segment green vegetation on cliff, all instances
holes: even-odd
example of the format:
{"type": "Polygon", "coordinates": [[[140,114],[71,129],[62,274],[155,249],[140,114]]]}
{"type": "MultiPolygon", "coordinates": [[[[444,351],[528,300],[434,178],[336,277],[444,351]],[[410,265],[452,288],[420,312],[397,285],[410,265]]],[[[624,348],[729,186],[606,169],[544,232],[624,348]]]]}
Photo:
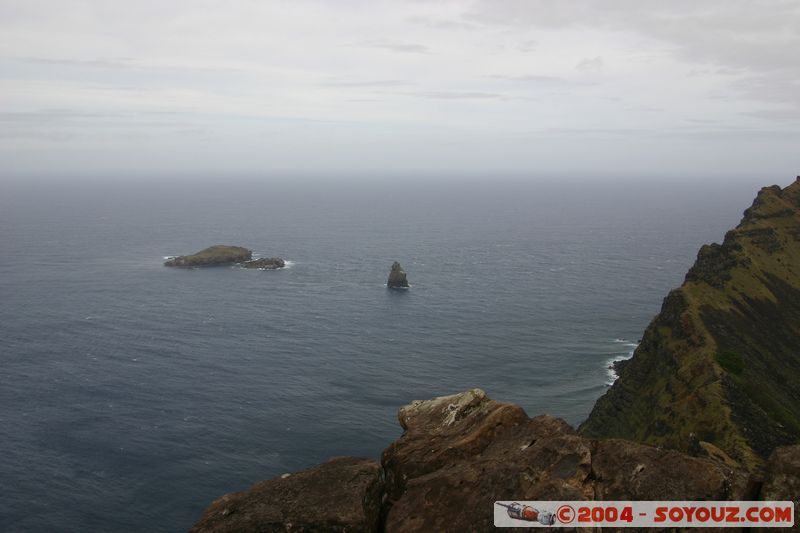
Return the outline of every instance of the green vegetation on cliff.
{"type": "Polygon", "coordinates": [[[691,452],[716,446],[745,468],[759,465],[775,447],[800,441],[800,178],[785,189],[773,185],[762,189],[737,228],[727,233],[722,244],[703,245],[682,286],[666,296],[661,310],[648,327],[632,360],[624,367],[618,380],[598,402],[580,429],[585,434],[597,437],[620,437],[691,452]]]}

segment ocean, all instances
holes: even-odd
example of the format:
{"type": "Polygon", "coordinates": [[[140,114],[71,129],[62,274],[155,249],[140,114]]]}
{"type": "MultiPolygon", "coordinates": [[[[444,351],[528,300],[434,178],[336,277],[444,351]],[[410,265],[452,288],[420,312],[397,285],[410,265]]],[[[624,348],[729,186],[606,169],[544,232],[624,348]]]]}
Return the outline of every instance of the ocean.
{"type": "Polygon", "coordinates": [[[578,425],[613,379],[608,367],[613,359],[628,357],[668,291],[681,283],[701,244],[720,240],[735,225],[763,182],[738,183],[662,180],[557,181],[477,180],[473,182],[408,180],[163,181],[107,179],[0,182],[0,458],[0,531],[181,531],[189,528],[214,498],[276,475],[308,467],[338,454],[374,457],[401,433],[396,409],[412,401],[481,387],[494,399],[521,404],[530,415],[549,413],[578,425]],[[161,266],[166,256],[192,253],[212,244],[242,245],[263,257],[282,256],[289,266],[275,272],[236,268],[172,269],[161,266]],[[394,260],[402,263],[412,287],[404,292],[387,290],[384,283],[394,260]]]}

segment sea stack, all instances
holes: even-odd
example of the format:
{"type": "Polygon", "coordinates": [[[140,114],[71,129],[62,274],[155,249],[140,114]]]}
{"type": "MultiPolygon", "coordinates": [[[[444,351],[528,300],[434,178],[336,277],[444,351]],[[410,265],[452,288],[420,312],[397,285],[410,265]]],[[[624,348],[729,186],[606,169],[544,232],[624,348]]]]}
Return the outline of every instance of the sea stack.
{"type": "Polygon", "coordinates": [[[401,265],[396,260],[392,265],[390,273],[388,279],[387,283],[387,287],[392,289],[399,288],[408,288],[409,286],[407,279],[407,275],[405,271],[403,271],[401,265]]]}

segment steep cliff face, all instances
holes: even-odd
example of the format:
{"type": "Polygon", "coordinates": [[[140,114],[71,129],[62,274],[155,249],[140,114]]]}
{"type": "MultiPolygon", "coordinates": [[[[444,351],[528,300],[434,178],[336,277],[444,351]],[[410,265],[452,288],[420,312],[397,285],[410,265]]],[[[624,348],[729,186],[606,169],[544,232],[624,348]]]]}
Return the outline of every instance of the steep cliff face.
{"type": "Polygon", "coordinates": [[[661,310],[648,327],[630,363],[625,366],[618,380],[598,402],[579,431],[591,437],[619,437],[694,453],[715,455],[748,468],[761,464],[777,446],[800,441],[800,178],[785,189],[773,185],[762,189],[737,228],[727,233],[722,244],[703,245],[682,286],[666,296],[661,310]]]}

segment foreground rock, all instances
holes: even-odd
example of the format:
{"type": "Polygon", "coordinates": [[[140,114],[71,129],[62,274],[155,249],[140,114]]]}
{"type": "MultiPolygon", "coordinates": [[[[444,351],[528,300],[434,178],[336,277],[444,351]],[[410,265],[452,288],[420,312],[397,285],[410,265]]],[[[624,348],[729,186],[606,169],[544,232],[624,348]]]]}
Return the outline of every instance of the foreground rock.
{"type": "Polygon", "coordinates": [[[252,252],[246,248],[235,246],[215,245],[191,255],[181,256],[176,257],[165,262],[163,266],[172,267],[195,267],[218,266],[240,263],[251,260],[252,256],[252,252]]]}
{"type": "MultiPolygon", "coordinates": [[[[761,500],[785,501],[793,501],[795,506],[795,516],[797,516],[800,509],[800,445],[789,446],[777,448],[767,461],[763,483],[759,495],[761,500]]],[[[795,528],[798,524],[799,519],[795,518],[795,528]]]]}
{"type": "Polygon", "coordinates": [[[748,487],[748,473],[716,461],[620,440],[597,441],[580,435],[564,421],[548,416],[529,418],[520,406],[492,400],[479,388],[461,393],[413,403],[400,409],[398,417],[405,433],[384,451],[382,461],[385,484],[380,483],[380,467],[367,460],[340,458],[284,479],[278,478],[260,484],[247,491],[220,498],[210,506],[192,531],[339,531],[348,522],[347,531],[435,532],[493,531],[493,504],[494,500],[671,500],[720,500],[753,499],[758,495],[748,487]],[[384,521],[377,521],[379,501],[384,521]]]}
{"type": "Polygon", "coordinates": [[[614,385],[598,401],[581,431],[588,436],[624,438],[694,453],[713,450],[748,468],[757,468],[776,447],[797,443],[800,439],[800,268],[800,178],[785,189],[773,185],[762,189],[737,228],[727,233],[722,244],[703,245],[682,286],[665,297],[661,310],[648,327],[632,359],[624,364],[614,385]]]}
{"type": "Polygon", "coordinates": [[[407,280],[407,275],[405,271],[403,271],[401,265],[396,260],[393,264],[388,278],[387,285],[388,288],[408,288],[409,284],[407,280]]]}
{"type": "Polygon", "coordinates": [[[265,270],[272,270],[282,268],[286,265],[284,260],[280,258],[261,258],[259,259],[247,261],[240,265],[245,268],[265,270]]]}
{"type": "Polygon", "coordinates": [[[376,462],[366,459],[341,457],[300,472],[275,478],[258,484],[248,490],[223,496],[212,503],[198,523],[191,529],[191,533],[228,532],[250,532],[363,533],[376,531],[379,523],[382,489],[381,468],[376,462]]]}
{"type": "Polygon", "coordinates": [[[519,406],[491,400],[478,388],[461,394],[414,403],[401,409],[399,415],[405,433],[383,453],[382,461],[386,474],[388,510],[384,531],[393,532],[437,531],[488,531],[493,529],[493,501],[498,500],[590,500],[594,499],[639,500],[683,499],[714,500],[738,499],[746,495],[747,474],[717,462],[621,440],[599,441],[582,437],[564,421],[546,415],[529,418],[519,406]]]}

